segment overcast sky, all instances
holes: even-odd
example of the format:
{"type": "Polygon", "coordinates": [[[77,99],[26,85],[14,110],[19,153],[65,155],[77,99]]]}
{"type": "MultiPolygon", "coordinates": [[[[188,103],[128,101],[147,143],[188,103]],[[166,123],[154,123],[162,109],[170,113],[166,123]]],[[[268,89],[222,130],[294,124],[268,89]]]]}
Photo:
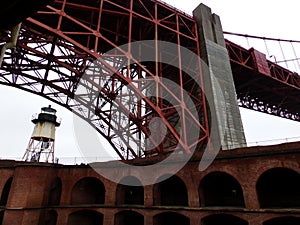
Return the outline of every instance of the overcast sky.
{"type": "MultiPolygon", "coordinates": [[[[300,40],[300,34],[298,30],[298,21],[300,21],[299,8],[299,3],[295,0],[286,0],[283,4],[279,4],[275,1],[265,0],[254,0],[250,1],[230,0],[165,0],[168,3],[190,14],[194,8],[202,2],[211,8],[213,12],[220,15],[224,31],[277,38],[300,40]]],[[[56,142],[56,156],[60,157],[71,156],[80,156],[73,130],[73,116],[69,111],[42,98],[14,88],[4,86],[0,86],[0,99],[1,103],[0,124],[0,150],[2,158],[13,157],[22,157],[33,129],[33,125],[31,122],[31,116],[36,113],[40,112],[40,108],[51,104],[58,111],[57,115],[62,118],[62,125],[57,129],[56,142]]],[[[241,109],[242,117],[247,140],[250,143],[258,141],[291,138],[300,136],[300,124],[295,122],[251,111],[243,109],[241,109]]]]}

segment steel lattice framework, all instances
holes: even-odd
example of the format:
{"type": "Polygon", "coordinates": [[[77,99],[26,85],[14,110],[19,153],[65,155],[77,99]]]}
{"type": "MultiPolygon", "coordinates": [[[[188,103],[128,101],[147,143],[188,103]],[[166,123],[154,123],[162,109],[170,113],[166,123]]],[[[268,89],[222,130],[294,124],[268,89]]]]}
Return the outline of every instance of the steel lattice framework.
{"type": "Polygon", "coordinates": [[[227,40],[226,45],[231,63],[239,105],[242,107],[292,120],[296,121],[300,121],[299,94],[300,96],[300,77],[298,74],[280,66],[266,59],[266,55],[263,54],[252,48],[250,49],[246,49],[238,45],[227,40]]]}
{"type": "Polygon", "coordinates": [[[6,85],[13,86],[41,96],[51,100],[69,109],[87,121],[109,141],[121,159],[144,157],[175,151],[190,153],[192,148],[200,148],[208,143],[209,135],[207,108],[202,86],[201,63],[198,57],[187,58],[182,56],[182,47],[190,50],[195,56],[200,56],[200,52],[196,22],[189,16],[161,2],[152,0],[56,0],[45,8],[23,22],[17,49],[6,54],[3,62],[0,83],[6,85]],[[152,118],[159,118],[166,125],[166,132],[161,143],[154,138],[149,127],[152,118]],[[131,43],[147,40],[154,40],[154,44],[150,46],[141,42],[137,46],[139,54],[132,56],[131,43]],[[139,62],[143,55],[150,53],[156,60],[147,62],[139,62]],[[171,50],[159,45],[163,40],[174,44],[176,48],[171,50]],[[194,108],[188,108],[183,92],[187,92],[194,108]],[[162,79],[172,80],[176,85],[166,86],[162,79]],[[193,128],[198,129],[200,134],[192,134],[193,128]],[[149,98],[149,90],[156,93],[149,98]],[[87,79],[81,79],[85,74],[89,75],[87,79]],[[172,104],[164,99],[172,99],[172,104]],[[126,48],[118,47],[125,44],[126,48]],[[168,59],[170,64],[164,63],[168,59]],[[77,90],[81,87],[86,90],[77,90]],[[152,81],[145,84],[148,79],[152,81]]]}
{"type": "MultiPolygon", "coordinates": [[[[1,69],[0,83],[18,88],[41,96],[55,102],[72,111],[92,125],[113,147],[121,159],[139,158],[176,151],[190,154],[195,149],[201,149],[209,143],[209,109],[205,98],[201,70],[199,37],[196,19],[161,2],[153,0],[56,0],[45,8],[23,22],[17,47],[11,51],[7,51],[1,69]],[[193,53],[186,55],[186,49],[193,53]],[[167,85],[164,80],[172,80],[167,85]],[[165,45],[160,43],[169,43],[169,48],[165,45]],[[155,130],[164,132],[156,134],[155,130]]],[[[300,121],[299,106],[300,82],[299,75],[266,60],[265,56],[254,49],[247,50],[227,40],[226,44],[231,64],[239,105],[243,107],[293,120],[300,121]]]]}

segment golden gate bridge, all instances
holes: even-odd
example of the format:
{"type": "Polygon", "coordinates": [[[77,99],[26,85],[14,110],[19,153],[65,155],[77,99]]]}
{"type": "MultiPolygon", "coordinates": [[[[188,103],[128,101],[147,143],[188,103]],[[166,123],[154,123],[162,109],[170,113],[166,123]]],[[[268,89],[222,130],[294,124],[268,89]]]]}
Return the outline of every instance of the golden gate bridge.
{"type": "MultiPolygon", "coordinates": [[[[146,0],[111,1],[107,0],[86,2],[78,0],[56,0],[51,2],[44,2],[45,6],[37,5],[34,14],[27,18],[26,10],[9,23],[0,24],[2,49],[8,43],[13,41],[13,27],[22,22],[16,47],[5,51],[1,69],[0,83],[42,96],[70,110],[90,123],[113,147],[121,159],[145,157],[166,152],[179,150],[190,154],[190,148],[195,146],[200,149],[207,145],[210,135],[210,116],[203,88],[198,86],[197,82],[181,70],[163,63],[155,62],[139,63],[137,60],[122,67],[116,58],[131,62],[130,46],[124,51],[119,46],[133,42],[149,40],[166,41],[185,48],[201,57],[200,43],[201,39],[196,19],[160,1],[146,0]],[[142,81],[141,80],[158,77],[172,79],[180,89],[188,92],[200,117],[196,119],[189,109],[185,108],[184,97],[176,95],[170,87],[166,87],[160,79],[155,79],[159,92],[158,99],[148,99],[138,88],[142,81]],[[99,92],[95,100],[92,92],[85,92],[79,99],[75,97],[79,82],[85,71],[97,60],[102,67],[87,85],[92,90],[96,87],[99,92]],[[148,128],[152,117],[160,117],[167,125],[167,133],[163,144],[157,145],[148,128]],[[176,100],[176,105],[171,105],[162,100],[165,94],[176,100]],[[180,132],[178,126],[179,112],[185,115],[180,132]],[[193,136],[188,131],[194,128],[200,130],[199,135],[193,136]],[[144,150],[147,141],[156,147],[148,151],[144,150]],[[133,89],[129,97],[128,91],[121,91],[129,86],[133,89]],[[120,99],[127,99],[127,103],[116,101],[116,95],[120,99]],[[114,61],[107,62],[110,56],[114,61]],[[107,51],[106,58],[101,57],[107,51]],[[109,51],[115,48],[115,52],[109,51]]],[[[300,65],[298,55],[299,41],[261,37],[224,32],[226,47],[230,61],[238,103],[242,107],[296,121],[300,120],[298,99],[300,80],[298,73],[300,65]],[[246,42],[244,46],[239,42],[230,41],[232,36],[242,37],[246,42]],[[259,47],[252,47],[252,42],[259,47]],[[275,51],[274,43],[278,44],[275,51]]],[[[179,68],[183,59],[183,50],[161,52],[158,46],[151,47],[140,44],[141,55],[145,53],[141,50],[146,49],[161,59],[165,57],[164,53],[174,58],[179,68]]],[[[202,82],[201,62],[191,58],[187,59],[195,63],[186,70],[202,82]]],[[[1,16],[8,18],[11,14],[1,12],[1,16]]]]}

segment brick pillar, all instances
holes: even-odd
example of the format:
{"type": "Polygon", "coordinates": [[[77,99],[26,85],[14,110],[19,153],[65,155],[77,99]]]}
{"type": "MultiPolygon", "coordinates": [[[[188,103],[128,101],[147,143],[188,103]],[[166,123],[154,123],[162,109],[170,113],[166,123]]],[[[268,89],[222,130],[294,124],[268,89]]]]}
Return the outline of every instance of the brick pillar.
{"type": "Polygon", "coordinates": [[[199,221],[199,217],[197,216],[193,216],[195,215],[189,217],[190,221],[190,225],[200,225],[199,221]]]}
{"type": "Polygon", "coordinates": [[[106,190],[105,195],[105,205],[115,205],[116,203],[116,195],[117,185],[119,184],[112,182],[107,182],[105,185],[106,190]]]}
{"type": "Polygon", "coordinates": [[[62,180],[62,188],[60,201],[60,205],[70,205],[71,201],[71,197],[73,186],[72,187],[71,177],[68,179],[66,179],[62,180]]]}
{"type": "Polygon", "coordinates": [[[153,186],[151,185],[147,185],[149,186],[145,186],[144,189],[144,205],[148,207],[154,206],[153,205],[153,186]]]}
{"type": "Polygon", "coordinates": [[[110,210],[111,211],[107,211],[104,213],[103,224],[104,225],[114,225],[114,218],[115,214],[114,211],[110,210]]]}
{"type": "Polygon", "coordinates": [[[188,195],[188,206],[194,208],[199,208],[200,206],[198,190],[198,180],[195,180],[193,176],[194,175],[190,176],[189,176],[184,179],[185,184],[187,189],[188,195]]]}
{"type": "Polygon", "coordinates": [[[145,215],[144,213],[144,225],[154,225],[153,216],[150,214],[146,213],[145,215]]]}
{"type": "Polygon", "coordinates": [[[248,180],[248,182],[244,184],[244,195],[245,207],[248,209],[260,209],[259,202],[256,190],[256,181],[255,179],[250,177],[248,180]]]}
{"type": "Polygon", "coordinates": [[[58,215],[57,217],[57,221],[56,225],[66,225],[68,221],[68,218],[69,214],[64,210],[57,210],[58,215]]]}

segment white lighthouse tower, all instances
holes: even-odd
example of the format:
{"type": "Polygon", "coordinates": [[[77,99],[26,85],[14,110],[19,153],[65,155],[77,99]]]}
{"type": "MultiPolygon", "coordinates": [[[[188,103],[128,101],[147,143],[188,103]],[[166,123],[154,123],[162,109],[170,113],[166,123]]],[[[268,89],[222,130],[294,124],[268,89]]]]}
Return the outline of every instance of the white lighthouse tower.
{"type": "Polygon", "coordinates": [[[56,127],[60,126],[60,122],[57,121],[56,110],[50,106],[41,108],[41,112],[31,120],[35,125],[33,132],[29,141],[28,146],[24,155],[23,158],[25,161],[38,162],[54,162],[54,153],[55,131],[56,127]]]}

